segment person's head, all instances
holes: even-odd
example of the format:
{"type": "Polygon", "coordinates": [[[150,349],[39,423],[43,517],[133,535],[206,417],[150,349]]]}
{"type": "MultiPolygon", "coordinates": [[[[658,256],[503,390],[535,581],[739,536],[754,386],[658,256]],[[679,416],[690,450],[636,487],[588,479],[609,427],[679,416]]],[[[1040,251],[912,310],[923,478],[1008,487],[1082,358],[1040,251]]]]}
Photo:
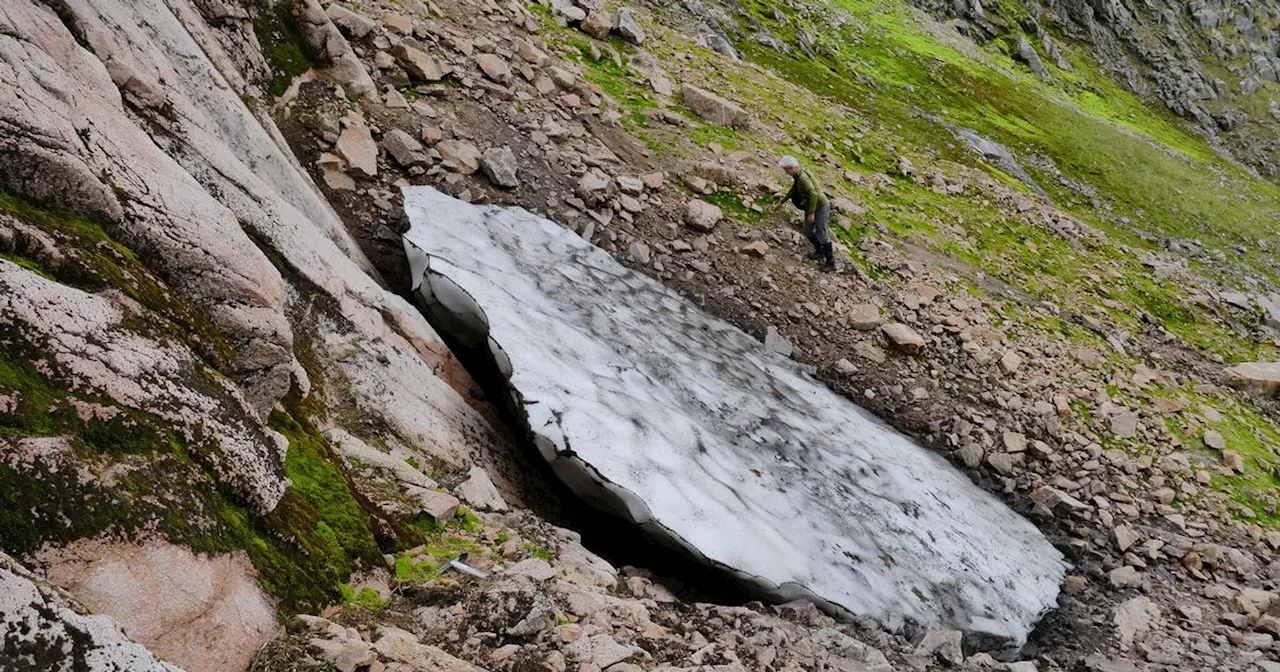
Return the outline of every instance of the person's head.
{"type": "Polygon", "coordinates": [[[800,172],[800,164],[797,158],[790,155],[786,155],[781,158],[778,165],[788,174],[793,176],[800,172]]]}

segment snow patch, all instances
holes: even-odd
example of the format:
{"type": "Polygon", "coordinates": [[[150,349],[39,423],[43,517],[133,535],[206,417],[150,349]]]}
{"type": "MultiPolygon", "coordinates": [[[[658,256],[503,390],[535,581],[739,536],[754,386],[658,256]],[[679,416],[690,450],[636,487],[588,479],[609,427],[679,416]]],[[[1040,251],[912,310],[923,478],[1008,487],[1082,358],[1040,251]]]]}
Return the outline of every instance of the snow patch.
{"type": "Polygon", "coordinates": [[[835,611],[870,616],[892,630],[910,623],[929,629],[956,628],[1020,645],[1038,619],[1054,606],[1065,569],[1062,557],[1033,525],[980,489],[949,464],[810,377],[742,331],[706,313],[652,279],[628,269],[566,229],[523,210],[470,205],[423,186],[404,189],[405,208],[413,227],[405,237],[417,298],[431,317],[452,316],[446,329],[465,348],[487,345],[508,360],[509,382],[542,451],[558,475],[587,501],[619,514],[777,599],[811,598],[835,611]]]}

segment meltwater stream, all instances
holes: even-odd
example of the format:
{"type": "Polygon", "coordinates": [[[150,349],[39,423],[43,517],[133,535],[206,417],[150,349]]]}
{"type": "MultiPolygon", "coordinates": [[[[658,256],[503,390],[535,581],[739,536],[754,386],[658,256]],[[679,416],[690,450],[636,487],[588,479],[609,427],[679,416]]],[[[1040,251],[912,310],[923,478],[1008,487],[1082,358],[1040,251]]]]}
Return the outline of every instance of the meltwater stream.
{"type": "Polygon", "coordinates": [[[411,228],[404,237],[418,303],[458,343],[491,351],[543,455],[562,479],[584,499],[635,522],[648,532],[776,599],[810,598],[837,612],[868,616],[888,628],[959,629],[1018,647],[1039,618],[1055,605],[1065,566],[1061,556],[1038,530],[941,459],[818,382],[744,332],[708,314],[654,280],[620,265],[609,255],[556,224],[521,209],[469,205],[427,187],[409,187],[403,193],[411,228]]]}

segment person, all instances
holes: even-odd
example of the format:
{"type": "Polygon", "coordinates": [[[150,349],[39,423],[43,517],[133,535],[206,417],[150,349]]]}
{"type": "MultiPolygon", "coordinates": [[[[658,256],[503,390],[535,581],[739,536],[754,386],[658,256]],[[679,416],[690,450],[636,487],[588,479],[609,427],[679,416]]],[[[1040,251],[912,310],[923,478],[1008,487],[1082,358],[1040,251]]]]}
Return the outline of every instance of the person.
{"type": "Polygon", "coordinates": [[[776,207],[780,208],[789,200],[793,205],[804,212],[804,234],[814,247],[814,251],[806,257],[811,260],[821,260],[822,264],[821,269],[825,272],[835,271],[833,248],[829,230],[830,203],[817,180],[801,167],[799,161],[794,156],[786,155],[779,162],[779,167],[794,179],[790,189],[776,207]]]}

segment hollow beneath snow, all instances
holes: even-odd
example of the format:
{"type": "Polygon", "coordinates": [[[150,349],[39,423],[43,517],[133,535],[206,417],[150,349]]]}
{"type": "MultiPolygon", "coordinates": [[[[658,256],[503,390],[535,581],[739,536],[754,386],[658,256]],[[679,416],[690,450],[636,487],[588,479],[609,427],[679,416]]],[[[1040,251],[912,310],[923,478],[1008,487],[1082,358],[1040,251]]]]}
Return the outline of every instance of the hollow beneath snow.
{"type": "Polygon", "coordinates": [[[777,599],[810,597],[837,611],[868,616],[895,630],[910,622],[928,629],[955,628],[1018,646],[1055,601],[1065,568],[1062,558],[1038,530],[941,459],[805,374],[796,364],[769,351],[749,335],[703,311],[654,280],[626,268],[564,228],[521,209],[473,206],[423,186],[405,189],[405,207],[413,228],[404,235],[419,302],[436,323],[465,345],[490,345],[542,450],[557,473],[584,498],[616,512],[777,599]]]}

